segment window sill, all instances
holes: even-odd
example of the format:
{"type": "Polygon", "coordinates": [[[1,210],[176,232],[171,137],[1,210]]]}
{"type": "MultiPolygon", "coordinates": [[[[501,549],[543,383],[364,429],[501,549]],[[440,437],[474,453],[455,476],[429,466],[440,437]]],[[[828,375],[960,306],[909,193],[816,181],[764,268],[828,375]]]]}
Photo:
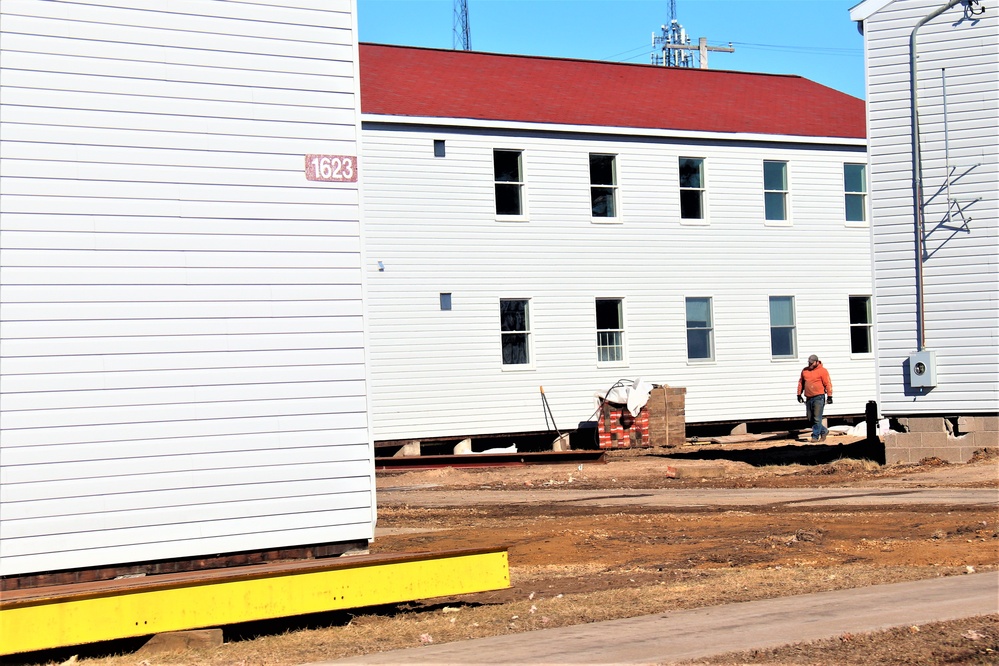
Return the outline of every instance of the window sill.
{"type": "Polygon", "coordinates": [[[715,365],[717,361],[713,358],[697,359],[693,359],[687,358],[687,366],[692,366],[715,365]]]}
{"type": "Polygon", "coordinates": [[[628,367],[628,361],[602,362],[598,361],[596,365],[597,368],[624,368],[628,367]]]}
{"type": "Polygon", "coordinates": [[[623,224],[623,219],[620,217],[591,217],[591,224],[623,224]]]}
{"type": "Polygon", "coordinates": [[[763,224],[767,227],[784,228],[789,228],[794,226],[791,220],[765,220],[763,224]]]}
{"type": "Polygon", "coordinates": [[[847,228],[869,228],[870,224],[866,221],[846,221],[843,225],[847,228]]]}
{"type": "Polygon", "coordinates": [[[680,224],[686,226],[708,226],[711,224],[707,218],[680,218],[680,224]]]}
{"type": "Polygon", "coordinates": [[[497,222],[508,223],[526,223],[530,221],[530,217],[523,215],[497,215],[495,219],[497,222]]]}
{"type": "Polygon", "coordinates": [[[500,369],[504,372],[528,372],[533,371],[536,369],[533,363],[529,364],[502,364],[500,369]]]}
{"type": "Polygon", "coordinates": [[[798,363],[803,362],[797,357],[771,357],[771,362],[776,363],[798,363]]]}

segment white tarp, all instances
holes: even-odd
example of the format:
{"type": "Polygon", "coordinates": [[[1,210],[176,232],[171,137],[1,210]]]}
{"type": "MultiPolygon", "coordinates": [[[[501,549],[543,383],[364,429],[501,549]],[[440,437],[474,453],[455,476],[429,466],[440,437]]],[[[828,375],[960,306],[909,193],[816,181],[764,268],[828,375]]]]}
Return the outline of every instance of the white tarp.
{"type": "Polygon", "coordinates": [[[603,401],[626,405],[631,415],[637,415],[643,407],[647,404],[653,385],[639,378],[632,383],[619,382],[608,391],[594,393],[595,405],[599,409],[601,401],[603,401]]]}

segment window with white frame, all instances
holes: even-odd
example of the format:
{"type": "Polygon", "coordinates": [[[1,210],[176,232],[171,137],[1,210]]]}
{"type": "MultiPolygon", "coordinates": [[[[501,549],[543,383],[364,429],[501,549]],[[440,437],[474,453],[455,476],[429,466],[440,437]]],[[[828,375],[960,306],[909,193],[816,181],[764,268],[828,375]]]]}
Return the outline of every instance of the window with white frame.
{"type": "Polygon", "coordinates": [[[705,195],[706,191],[704,173],[704,160],[699,158],[679,157],[679,168],[680,208],[682,219],[705,219],[705,195]]]}
{"type": "Polygon", "coordinates": [[[531,363],[530,324],[529,299],[500,299],[500,313],[502,360],[504,366],[528,365],[531,363]]]}
{"type": "Polygon", "coordinates": [[[788,220],[788,191],[787,162],[781,161],[763,161],[765,217],[767,222],[788,220]]]}
{"type": "Polygon", "coordinates": [[[872,331],[873,325],[871,296],[849,296],[850,331],[851,337],[851,353],[856,354],[869,354],[873,352],[872,337],[872,331]]]}
{"type": "Polygon", "coordinates": [[[497,216],[524,216],[523,195],[523,189],[524,185],[522,163],[522,151],[516,150],[503,150],[497,149],[493,151],[495,190],[495,208],[497,216]]]}
{"type": "Polygon", "coordinates": [[[622,299],[603,299],[597,298],[595,304],[598,361],[602,363],[619,363],[624,361],[624,337],[623,304],[622,299]]]}
{"type": "Polygon", "coordinates": [[[616,156],[605,154],[589,154],[589,165],[591,189],[591,213],[593,218],[614,218],[618,217],[617,208],[616,156]]]}
{"type": "Polygon", "coordinates": [[[845,213],[845,218],[847,222],[861,223],[866,222],[866,199],[867,195],[866,180],[866,164],[852,164],[846,163],[844,167],[845,213]]]}
{"type": "Polygon", "coordinates": [[[712,299],[705,297],[689,297],[685,299],[686,307],[687,353],[688,360],[709,360],[713,358],[713,336],[712,299]]]}
{"type": "Polygon", "coordinates": [[[796,330],[794,296],[771,296],[769,300],[771,339],[772,358],[796,358],[796,330]]]}

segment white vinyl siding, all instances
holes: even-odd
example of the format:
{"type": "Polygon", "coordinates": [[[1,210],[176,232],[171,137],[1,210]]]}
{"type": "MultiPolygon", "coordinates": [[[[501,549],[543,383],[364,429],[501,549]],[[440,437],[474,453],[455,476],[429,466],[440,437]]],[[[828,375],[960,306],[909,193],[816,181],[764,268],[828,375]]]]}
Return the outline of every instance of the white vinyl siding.
{"type": "Polygon", "coordinates": [[[686,388],[687,420],[693,422],[762,418],[800,418],[799,404],[788,400],[798,376],[797,363],[771,362],[768,294],[795,295],[799,348],[818,351],[837,382],[837,413],[861,414],[874,393],[874,360],[850,358],[848,294],[871,293],[869,230],[845,228],[842,217],[842,164],[866,161],[862,141],[851,145],[750,144],[720,139],[693,146],[624,135],[607,137],[551,131],[519,134],[514,138],[529,159],[531,223],[523,226],[495,223],[493,156],[499,131],[386,124],[379,120],[364,123],[364,197],[368,257],[372,414],[376,440],[546,430],[543,411],[533,409],[541,382],[559,425],[587,420],[593,410],[593,396],[625,377],[686,388]],[[530,293],[532,358],[537,373],[503,372],[498,360],[497,300],[530,293]],[[618,161],[619,190],[628,196],[625,224],[591,224],[588,154],[615,154],[618,161]],[[680,220],[679,157],[700,154],[711,166],[711,225],[686,225],[680,220]],[[787,161],[794,176],[795,227],[765,227],[760,165],[764,159],[787,161]],[[596,363],[594,298],[617,297],[625,299],[626,368],[596,363]],[[715,363],[687,363],[685,295],[711,294],[713,300],[715,363]],[[434,158],[427,147],[431,138],[447,139],[447,158],[434,158]],[[444,317],[437,298],[443,289],[453,293],[456,307],[444,317]],[[378,272],[375,260],[385,261],[385,271],[378,272]]]}
{"type": "Polygon", "coordinates": [[[2,575],[370,539],[375,518],[372,453],[368,423],[358,184],[306,181],[304,155],[359,153],[353,0],[259,4],[200,1],[131,7],[24,0],[2,3],[2,201],[0,267],[3,282],[0,548],[2,575]]]}
{"type": "Polygon", "coordinates": [[[918,347],[911,151],[909,68],[909,39],[915,25],[944,4],[935,0],[911,0],[887,3],[865,20],[870,149],[869,190],[875,273],[874,310],[879,379],[879,401],[884,414],[995,413],[999,405],[999,334],[999,263],[995,262],[999,239],[999,145],[999,90],[995,84],[999,63],[999,17],[991,8],[973,21],[964,18],[964,7],[960,4],[923,26],[918,33],[918,107],[925,199],[926,259],[924,263],[925,348],[936,353],[938,385],[931,391],[916,393],[907,387],[904,363],[918,347]],[[964,210],[969,223],[947,218],[943,89],[945,69],[947,97],[947,141],[953,173],[950,196],[968,203],[964,210]]]}

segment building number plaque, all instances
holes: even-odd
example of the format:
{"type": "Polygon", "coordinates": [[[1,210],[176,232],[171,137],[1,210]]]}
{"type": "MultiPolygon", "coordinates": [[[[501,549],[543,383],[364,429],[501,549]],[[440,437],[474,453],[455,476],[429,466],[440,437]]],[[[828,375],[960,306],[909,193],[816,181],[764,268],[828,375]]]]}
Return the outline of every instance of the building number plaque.
{"type": "Polygon", "coordinates": [[[307,180],[314,181],[337,182],[357,182],[357,171],[356,156],[309,154],[305,156],[305,171],[307,180]]]}

